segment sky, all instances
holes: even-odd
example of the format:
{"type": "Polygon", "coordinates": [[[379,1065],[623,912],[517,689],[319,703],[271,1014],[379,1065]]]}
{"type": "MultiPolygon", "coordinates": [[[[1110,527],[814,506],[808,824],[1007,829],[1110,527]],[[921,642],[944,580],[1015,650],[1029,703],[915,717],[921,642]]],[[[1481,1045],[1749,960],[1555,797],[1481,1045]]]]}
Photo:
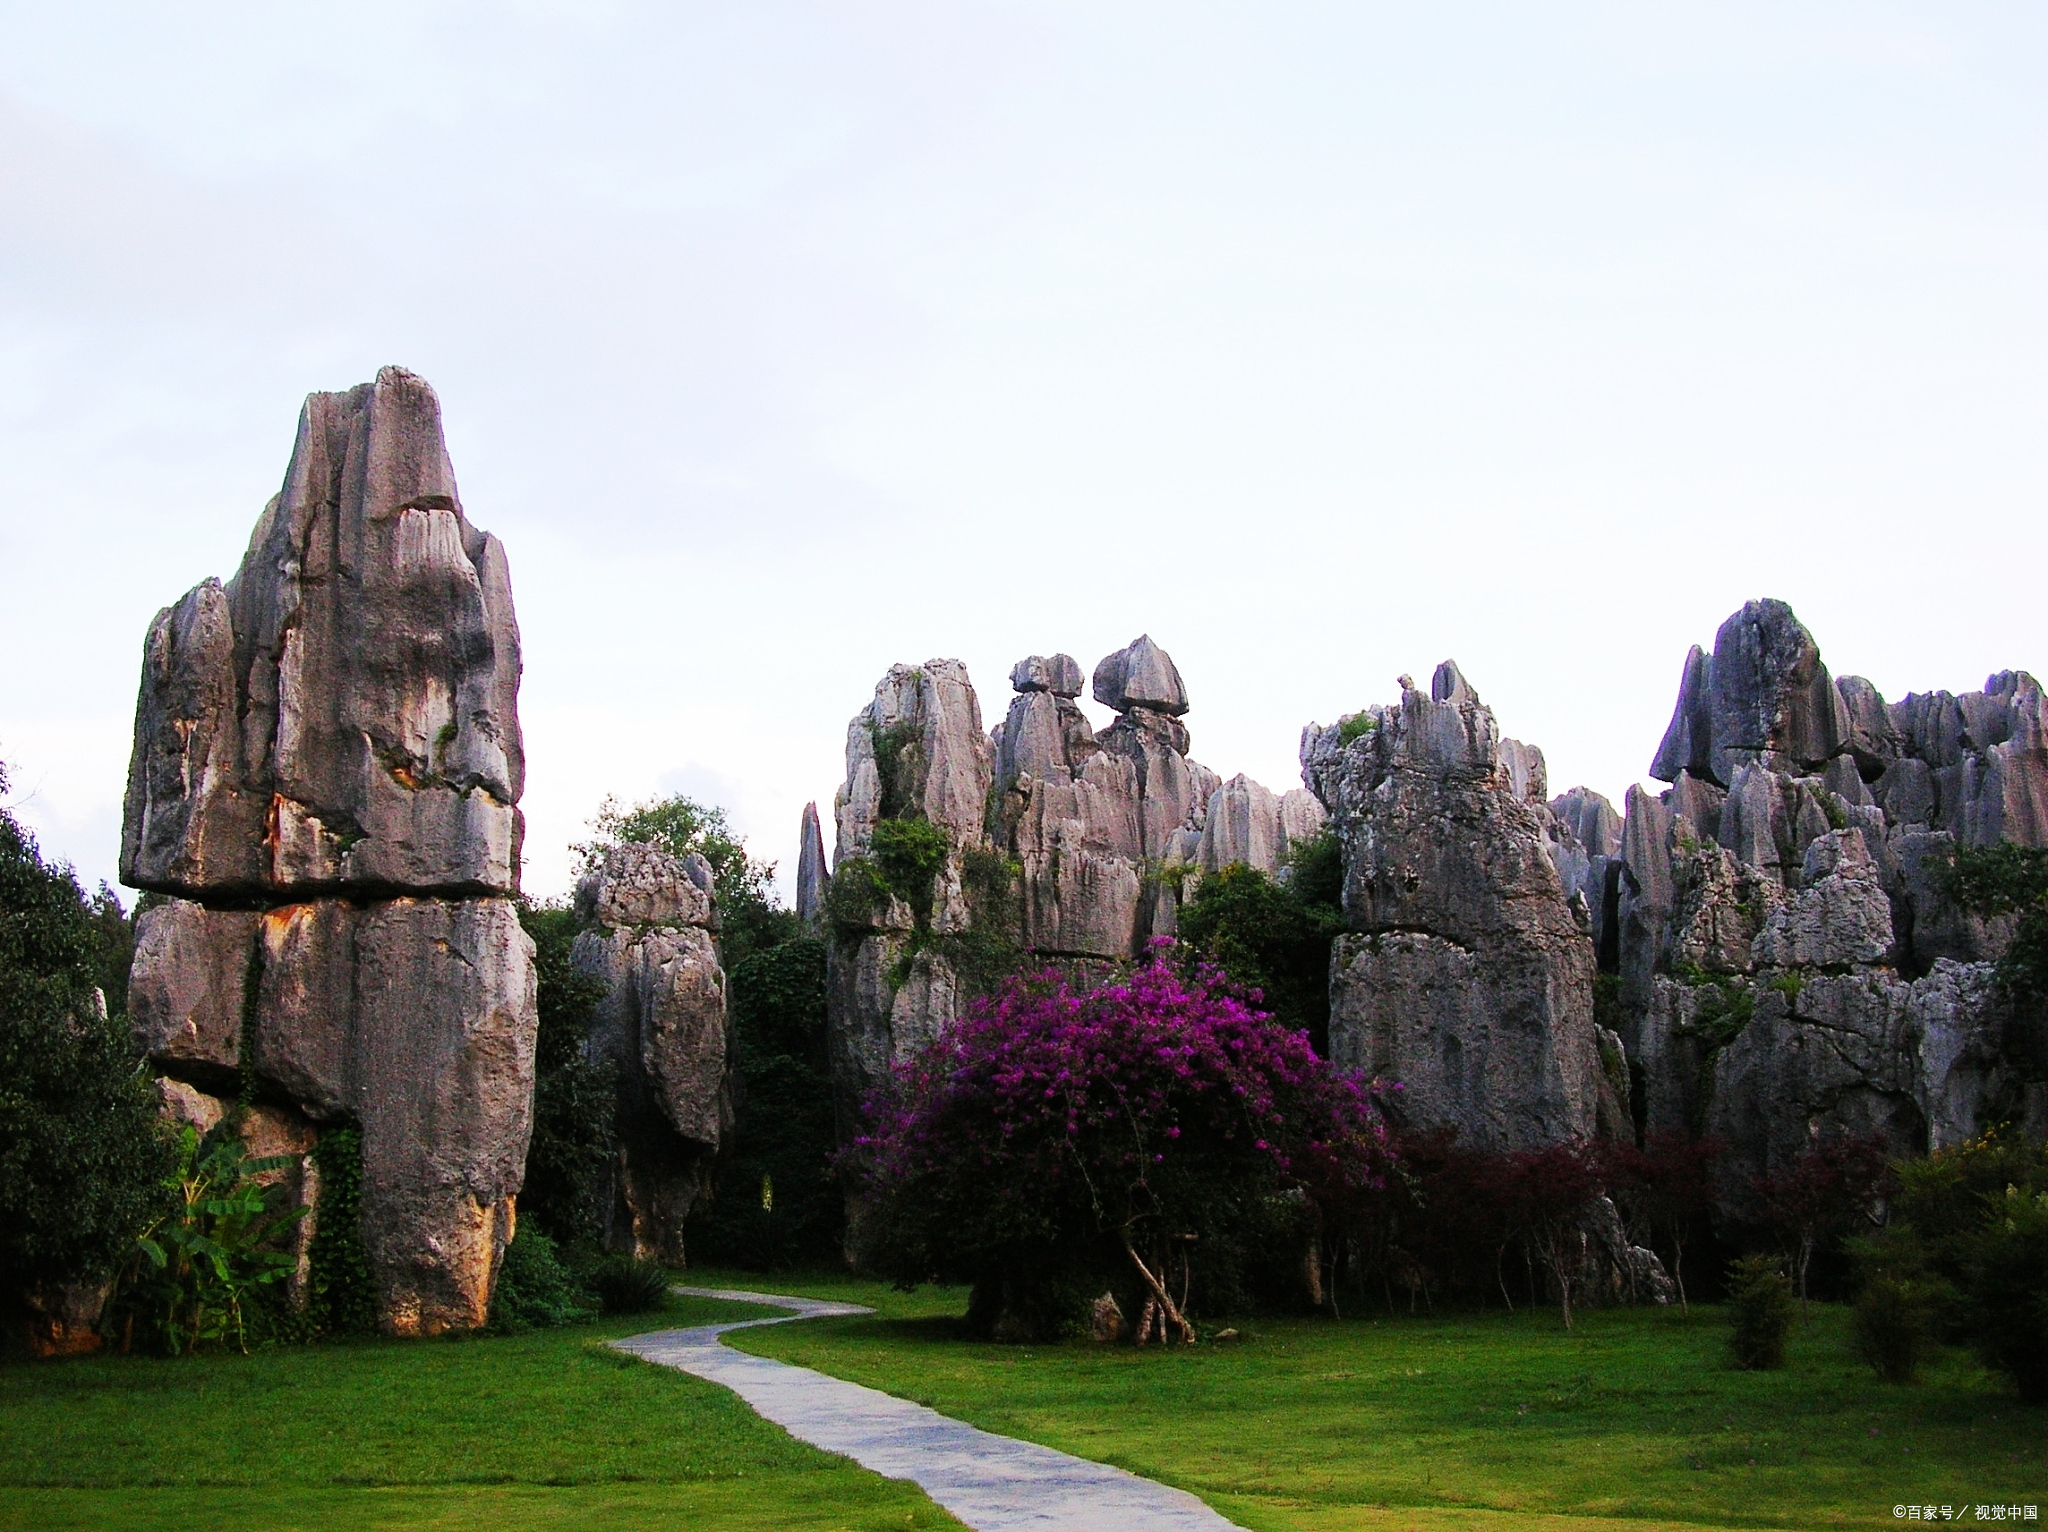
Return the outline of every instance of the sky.
{"type": "Polygon", "coordinates": [[[1750,597],[1790,600],[1836,672],[1868,675],[1889,698],[2048,665],[2040,577],[2048,544],[2048,12],[2026,4],[1648,4],[752,3],[0,4],[0,747],[13,811],[89,885],[113,877],[142,638],[154,613],[206,576],[230,576],[287,463],[301,399],[404,364],[436,385],[467,515],[507,544],[523,637],[528,891],[564,893],[573,842],[602,801],[682,791],[718,805],[789,883],[804,802],[831,805],[849,720],[891,662],[964,659],[993,723],[1016,658],[1064,650],[1086,666],[1147,631],[1187,678],[1195,757],[1282,789],[1297,784],[1300,728],[1397,696],[1396,678],[1454,656],[1508,733],[1545,748],[1553,791],[1582,782],[1618,799],[1648,771],[1688,649],[1750,597]]]}

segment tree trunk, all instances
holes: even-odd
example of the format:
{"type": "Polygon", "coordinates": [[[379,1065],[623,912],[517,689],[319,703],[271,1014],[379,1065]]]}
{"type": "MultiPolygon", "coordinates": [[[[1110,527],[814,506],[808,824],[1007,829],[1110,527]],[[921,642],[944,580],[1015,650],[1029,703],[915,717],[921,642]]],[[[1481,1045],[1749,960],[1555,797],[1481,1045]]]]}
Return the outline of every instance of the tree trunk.
{"type": "Polygon", "coordinates": [[[1182,1344],[1192,1343],[1195,1338],[1194,1330],[1174,1303],[1164,1284],[1150,1269],[1137,1253],[1127,1230],[1120,1230],[1121,1241],[1128,1257],[1160,1308],[1165,1325],[1170,1326],[1182,1344]]]}

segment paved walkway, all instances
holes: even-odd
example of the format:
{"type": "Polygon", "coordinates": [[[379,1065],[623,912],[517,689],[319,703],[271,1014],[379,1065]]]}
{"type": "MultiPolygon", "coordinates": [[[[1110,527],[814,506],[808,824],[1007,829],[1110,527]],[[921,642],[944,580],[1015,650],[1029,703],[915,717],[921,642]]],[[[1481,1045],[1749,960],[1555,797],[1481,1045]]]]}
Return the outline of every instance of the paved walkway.
{"type": "Polygon", "coordinates": [[[914,1481],[934,1500],[976,1532],[1051,1532],[1235,1532],[1235,1526],[1191,1494],[1094,1462],[968,1426],[912,1402],[803,1368],[730,1350],[717,1340],[726,1331],[799,1319],[872,1313],[861,1306],[742,1291],[678,1288],[686,1295],[785,1307],[795,1311],[785,1316],[653,1333],[614,1341],[615,1348],[731,1388],[761,1415],[807,1443],[848,1457],[883,1476],[914,1481]]]}

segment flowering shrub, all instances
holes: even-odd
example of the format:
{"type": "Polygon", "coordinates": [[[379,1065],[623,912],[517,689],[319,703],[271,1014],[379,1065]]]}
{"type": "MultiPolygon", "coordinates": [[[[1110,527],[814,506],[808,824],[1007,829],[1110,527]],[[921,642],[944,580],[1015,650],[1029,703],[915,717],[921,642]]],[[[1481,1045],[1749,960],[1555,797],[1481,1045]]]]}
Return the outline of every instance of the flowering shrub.
{"type": "Polygon", "coordinates": [[[1148,963],[1118,982],[1080,990],[1053,972],[1011,981],[898,1071],[869,1107],[871,1127],[848,1155],[864,1195],[855,1235],[865,1263],[906,1286],[931,1278],[973,1283],[970,1322],[999,1338],[1047,1338],[1076,1325],[1105,1286],[1124,1291],[1143,1311],[1138,1333],[1192,1339],[1185,1308],[1196,1281],[1225,1293],[1275,1225],[1311,1232],[1322,1217],[1339,1216],[1382,1183],[1391,1155],[1371,1088],[1318,1060],[1304,1033],[1287,1031],[1226,986],[1218,970],[1177,973],[1160,942],[1148,963]]]}

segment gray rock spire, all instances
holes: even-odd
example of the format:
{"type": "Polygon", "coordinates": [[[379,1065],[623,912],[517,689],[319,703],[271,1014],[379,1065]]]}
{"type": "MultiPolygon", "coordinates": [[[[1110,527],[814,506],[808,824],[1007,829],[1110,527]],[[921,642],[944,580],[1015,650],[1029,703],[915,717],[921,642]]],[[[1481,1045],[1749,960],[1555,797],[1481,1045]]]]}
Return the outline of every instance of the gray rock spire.
{"type": "Polygon", "coordinates": [[[351,1117],[361,1125],[364,1169],[361,1220],[385,1329],[407,1335],[481,1326],[522,1181],[531,1118],[536,1020],[533,949],[507,896],[516,892],[523,762],[516,701],[521,656],[504,549],[464,517],[431,388],[409,372],[386,367],[371,385],[307,398],[284,488],[265,510],[234,580],[203,582],[153,621],[146,641],[123,831],[123,881],[173,897],[140,917],[130,1017],[155,1066],[199,1092],[232,1092],[245,1071],[304,1139],[351,1117]]]}

